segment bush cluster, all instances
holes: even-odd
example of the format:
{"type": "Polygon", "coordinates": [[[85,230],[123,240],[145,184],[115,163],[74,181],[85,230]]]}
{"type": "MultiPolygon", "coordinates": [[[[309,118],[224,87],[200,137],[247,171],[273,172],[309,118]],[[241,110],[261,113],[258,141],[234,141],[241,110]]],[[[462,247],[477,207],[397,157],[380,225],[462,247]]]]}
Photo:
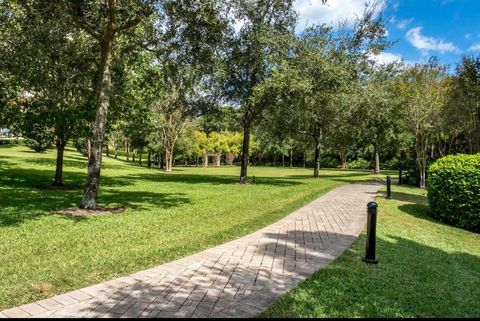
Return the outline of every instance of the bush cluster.
{"type": "Polygon", "coordinates": [[[371,167],[370,162],[364,159],[360,158],[359,159],[348,162],[347,161],[346,168],[347,169],[370,169],[371,167]]]}
{"type": "Polygon", "coordinates": [[[432,216],[439,220],[455,226],[477,232],[480,232],[480,154],[472,155],[464,155],[463,154],[446,156],[438,160],[429,167],[429,174],[427,179],[428,195],[432,216]]]}
{"type": "Polygon", "coordinates": [[[339,161],[336,157],[330,156],[324,156],[326,157],[321,157],[320,162],[321,169],[322,168],[336,168],[338,167],[340,162],[339,161]]]}

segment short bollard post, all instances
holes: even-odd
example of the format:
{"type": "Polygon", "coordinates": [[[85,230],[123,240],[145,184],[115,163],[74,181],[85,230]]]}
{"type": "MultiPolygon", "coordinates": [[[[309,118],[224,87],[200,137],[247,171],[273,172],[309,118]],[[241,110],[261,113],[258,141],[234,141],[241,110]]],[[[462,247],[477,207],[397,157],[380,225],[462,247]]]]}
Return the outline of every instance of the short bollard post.
{"type": "Polygon", "coordinates": [[[387,194],[386,199],[391,199],[391,176],[387,176],[387,194]]]}
{"type": "Polygon", "coordinates": [[[398,184],[401,185],[402,183],[402,170],[400,167],[399,172],[399,179],[398,184]]]}
{"type": "Polygon", "coordinates": [[[369,202],[367,205],[368,212],[367,227],[366,253],[365,257],[362,258],[362,261],[371,264],[376,264],[379,262],[376,258],[376,231],[377,211],[378,205],[374,202],[369,202]]]}

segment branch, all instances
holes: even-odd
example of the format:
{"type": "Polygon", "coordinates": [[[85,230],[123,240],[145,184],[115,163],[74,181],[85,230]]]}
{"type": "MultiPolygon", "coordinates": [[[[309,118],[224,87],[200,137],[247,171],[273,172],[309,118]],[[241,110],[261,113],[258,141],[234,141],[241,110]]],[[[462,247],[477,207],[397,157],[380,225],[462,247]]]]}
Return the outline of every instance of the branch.
{"type": "MultiPolygon", "coordinates": [[[[80,19],[79,15],[75,11],[71,6],[66,6],[65,8],[67,12],[72,19],[76,26],[83,30],[99,41],[101,41],[101,37],[99,33],[86,23],[80,19]]],[[[81,10],[78,6],[78,10],[81,14],[81,10]]]]}

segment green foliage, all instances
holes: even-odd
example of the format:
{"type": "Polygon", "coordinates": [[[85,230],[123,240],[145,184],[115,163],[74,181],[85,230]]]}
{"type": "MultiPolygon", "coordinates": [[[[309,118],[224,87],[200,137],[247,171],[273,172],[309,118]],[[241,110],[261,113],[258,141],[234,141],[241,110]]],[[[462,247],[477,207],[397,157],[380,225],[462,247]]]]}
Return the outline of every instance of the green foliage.
{"type": "Polygon", "coordinates": [[[480,154],[470,155],[461,155],[451,155],[440,159],[430,166],[429,170],[428,185],[428,196],[431,207],[431,213],[434,218],[448,223],[455,226],[478,232],[480,232],[480,154]]]}
{"type": "Polygon", "coordinates": [[[331,156],[326,156],[321,158],[321,167],[324,168],[337,168],[339,164],[339,160],[335,157],[331,156]]]}
{"type": "Polygon", "coordinates": [[[346,169],[370,169],[372,168],[371,164],[367,160],[361,158],[351,161],[346,163],[346,169]]]}

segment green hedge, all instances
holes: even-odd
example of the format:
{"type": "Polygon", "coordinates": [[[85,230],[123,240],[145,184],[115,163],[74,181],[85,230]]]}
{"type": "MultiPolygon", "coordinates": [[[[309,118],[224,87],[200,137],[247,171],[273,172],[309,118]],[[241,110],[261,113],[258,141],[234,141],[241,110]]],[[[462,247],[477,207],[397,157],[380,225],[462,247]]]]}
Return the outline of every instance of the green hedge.
{"type": "Polygon", "coordinates": [[[427,181],[428,191],[428,197],[432,216],[437,219],[458,227],[477,232],[480,232],[480,154],[474,155],[452,155],[439,159],[429,167],[429,173],[427,181]]]}

